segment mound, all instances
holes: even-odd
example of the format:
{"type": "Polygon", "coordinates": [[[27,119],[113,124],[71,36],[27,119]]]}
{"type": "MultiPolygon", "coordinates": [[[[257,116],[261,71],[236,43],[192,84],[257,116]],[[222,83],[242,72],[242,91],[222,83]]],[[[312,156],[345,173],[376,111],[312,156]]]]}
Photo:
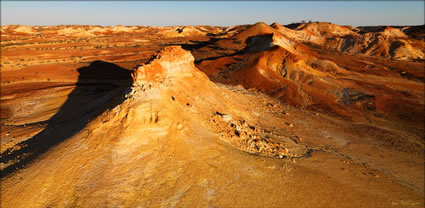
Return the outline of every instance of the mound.
{"type": "MultiPolygon", "coordinates": [[[[360,119],[366,114],[373,112],[388,112],[387,106],[381,104],[381,102],[394,102],[389,96],[383,95],[398,93],[387,87],[385,83],[379,82],[373,87],[358,85],[359,82],[363,82],[364,78],[359,75],[339,66],[334,62],[323,58],[298,41],[302,30],[293,32],[277,24],[273,24],[276,30],[262,23],[258,23],[235,35],[231,38],[242,40],[246,43],[237,45],[241,48],[235,53],[222,57],[206,58],[197,66],[215,81],[233,85],[240,85],[248,89],[253,88],[257,89],[281,100],[286,103],[311,109],[328,112],[355,120],[360,119]],[[294,35],[295,40],[283,34],[285,32],[294,35]],[[344,93],[352,89],[356,91],[355,95],[344,93]],[[346,98],[353,101],[346,102],[346,98]]],[[[404,41],[400,40],[399,44],[388,45],[396,40],[389,40],[382,35],[374,36],[365,36],[373,41],[365,47],[354,41],[365,41],[350,32],[351,35],[344,36],[338,44],[337,50],[356,51],[372,56],[392,57],[394,59],[422,58],[421,50],[416,50],[404,41]]],[[[229,40],[220,40],[217,45],[229,48],[234,47],[229,40]]],[[[330,48],[334,41],[339,41],[339,36],[326,42],[330,48]]],[[[410,103],[408,96],[402,96],[403,103],[410,103]]],[[[417,103],[411,110],[420,113],[417,103]]],[[[348,30],[348,28],[334,26],[342,31],[348,30]]],[[[324,25],[328,27],[335,28],[329,24],[324,25]]],[[[344,32],[332,32],[336,35],[344,32]]],[[[323,24],[315,24],[316,28],[323,24]]],[[[376,78],[370,76],[371,80],[376,78]]]]}
{"type": "Polygon", "coordinates": [[[18,33],[30,34],[34,33],[33,29],[31,27],[25,26],[20,26],[14,29],[14,31],[18,33]]]}
{"type": "MultiPolygon", "coordinates": [[[[346,26],[342,26],[329,23],[320,22],[318,23],[304,23],[287,25],[290,29],[277,24],[273,24],[273,27],[292,38],[304,42],[311,43],[342,52],[348,52],[354,54],[362,54],[370,56],[374,56],[402,60],[423,59],[423,41],[413,39],[406,42],[407,35],[403,33],[400,29],[387,26],[375,27],[361,27],[357,28],[346,26]]],[[[402,30],[408,31],[408,27],[402,30]]]]}
{"type": "Polygon", "coordinates": [[[283,26],[278,23],[274,23],[270,26],[272,27],[289,37],[296,40],[304,42],[311,42],[317,44],[322,44],[325,42],[326,38],[321,36],[317,36],[306,32],[302,30],[293,30],[283,26]]]}
{"type": "Polygon", "coordinates": [[[392,37],[403,38],[407,38],[407,37],[400,29],[394,28],[387,26],[389,27],[386,27],[382,33],[385,36],[392,37]]]}
{"type": "Polygon", "coordinates": [[[88,33],[97,34],[102,34],[106,32],[107,30],[105,28],[99,27],[96,26],[96,27],[89,28],[91,29],[87,31],[88,33]]]}
{"type": "MultiPolygon", "coordinates": [[[[210,131],[221,132],[216,136],[226,143],[245,152],[271,157],[280,157],[299,158],[307,155],[308,149],[304,146],[296,143],[286,135],[260,128],[250,114],[240,114],[242,107],[239,98],[231,92],[217,87],[201,72],[195,67],[192,54],[176,46],[163,49],[148,63],[137,68],[132,75],[134,82],[131,88],[119,88],[121,93],[127,91],[128,93],[119,95],[115,94],[105,95],[109,97],[114,96],[116,101],[102,98],[108,107],[106,111],[87,123],[86,127],[47,152],[44,156],[22,170],[19,175],[12,175],[7,179],[2,181],[2,206],[25,207],[27,203],[37,206],[100,206],[103,202],[110,206],[146,203],[145,199],[151,194],[133,197],[147,188],[143,184],[156,178],[168,178],[161,172],[168,160],[174,164],[185,164],[185,172],[198,170],[199,164],[190,165],[194,158],[204,158],[220,149],[210,143],[212,139],[205,139],[217,135],[210,131]],[[25,193],[25,200],[17,201],[9,197],[17,192],[25,193]],[[12,181],[25,174],[26,178],[17,183],[12,181]],[[109,191],[112,187],[116,192],[112,198],[109,191]],[[148,163],[152,165],[150,169],[142,168],[148,163]],[[36,182],[28,184],[34,177],[38,178],[36,182]],[[50,190],[40,197],[42,190],[50,190]],[[65,182],[57,186],[58,181],[65,182]],[[60,193],[61,198],[55,198],[60,193]],[[137,183],[143,179],[144,183],[137,183]]],[[[34,141],[24,148],[26,150],[49,137],[58,138],[70,129],[70,121],[63,121],[64,125],[39,134],[34,141]]],[[[22,153],[16,162],[24,161],[27,155],[18,150],[6,154],[16,155],[22,153]]],[[[150,183],[150,188],[156,190],[158,183],[150,183]]],[[[211,178],[210,172],[204,172],[204,177],[211,178]]],[[[114,76],[121,76],[120,72],[114,76]]],[[[185,188],[179,184],[178,187],[185,188]]]]}
{"type": "Polygon", "coordinates": [[[340,36],[352,34],[354,32],[349,29],[345,27],[338,25],[326,22],[316,22],[312,23],[305,23],[301,24],[295,28],[295,30],[302,31],[306,32],[305,33],[317,36],[323,36],[327,37],[340,36]]]}
{"type": "Polygon", "coordinates": [[[393,42],[392,42],[390,46],[389,51],[390,54],[392,59],[404,60],[415,59],[425,59],[425,50],[421,50],[418,48],[412,46],[408,41],[404,40],[398,40],[393,42]]]}
{"type": "Polygon", "coordinates": [[[233,36],[233,38],[237,39],[244,42],[247,38],[260,35],[272,34],[276,31],[265,23],[263,22],[259,22],[251,26],[239,33],[233,36]]]}
{"type": "Polygon", "coordinates": [[[262,22],[259,22],[238,33],[227,40],[218,41],[217,45],[227,48],[236,48],[242,50],[241,46],[245,52],[257,52],[267,50],[275,46],[279,46],[293,53],[298,55],[302,54],[306,54],[306,56],[314,54],[306,46],[294,39],[290,38],[280,31],[273,28],[262,22]],[[241,45],[235,44],[235,40],[239,40],[237,42],[246,43],[241,45]]]}
{"type": "Polygon", "coordinates": [[[57,34],[59,35],[70,36],[84,37],[86,36],[90,37],[91,36],[96,36],[90,31],[88,31],[84,28],[78,28],[68,27],[63,29],[57,30],[57,34]]]}
{"type": "MultiPolygon", "coordinates": [[[[173,97],[173,99],[184,99],[184,97],[191,97],[194,95],[201,94],[216,99],[203,101],[192,101],[193,105],[192,110],[198,112],[202,112],[204,119],[214,115],[218,118],[211,124],[216,128],[225,129],[229,134],[224,135],[222,139],[240,149],[255,154],[260,154],[268,156],[289,157],[301,157],[306,153],[306,149],[301,146],[297,147],[294,143],[287,139],[284,143],[275,142],[254,134],[261,132],[261,128],[254,131],[247,128],[250,124],[246,121],[239,123],[240,121],[232,119],[233,114],[216,113],[224,111],[215,107],[206,111],[200,109],[207,109],[207,106],[216,106],[220,103],[224,103],[224,107],[232,102],[224,99],[214,100],[221,97],[219,92],[207,76],[197,69],[193,63],[194,59],[190,52],[184,50],[179,46],[165,48],[157,54],[153,60],[147,64],[140,67],[135,71],[133,76],[135,85],[145,89],[147,85],[151,88],[162,88],[161,86],[157,87],[157,83],[161,83],[172,86],[172,90],[176,94],[181,94],[177,96],[160,96],[163,97],[173,97]],[[205,108],[200,107],[205,105],[205,108]]],[[[171,89],[166,89],[166,93],[170,94],[171,89]]]]}
{"type": "Polygon", "coordinates": [[[118,26],[113,26],[108,28],[110,31],[119,33],[120,32],[131,32],[133,31],[132,28],[120,25],[116,25],[118,26]]]}
{"type": "Polygon", "coordinates": [[[205,35],[207,32],[205,31],[206,28],[202,28],[204,29],[204,32],[203,30],[193,26],[185,26],[183,27],[175,27],[167,28],[158,32],[158,34],[165,36],[163,37],[173,38],[178,37],[197,36],[205,35]]]}

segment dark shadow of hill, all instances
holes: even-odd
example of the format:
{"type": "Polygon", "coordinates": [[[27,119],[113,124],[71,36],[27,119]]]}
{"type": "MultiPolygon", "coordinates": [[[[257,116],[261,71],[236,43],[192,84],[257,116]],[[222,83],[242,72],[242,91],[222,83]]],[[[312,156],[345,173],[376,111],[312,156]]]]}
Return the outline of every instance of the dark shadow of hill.
{"type": "Polygon", "coordinates": [[[210,38],[209,40],[205,41],[200,41],[192,40],[188,41],[191,43],[186,43],[182,44],[178,43],[170,43],[160,45],[165,47],[168,46],[175,46],[177,45],[182,47],[183,49],[191,51],[207,46],[213,45],[218,41],[224,39],[222,38],[210,38]]]}
{"type": "Polygon", "coordinates": [[[125,99],[125,95],[132,83],[131,71],[111,63],[100,61],[94,61],[89,66],[78,69],[79,75],[75,88],[68,96],[67,100],[60,108],[58,112],[47,121],[47,125],[45,129],[33,137],[18,144],[19,149],[9,148],[0,155],[0,162],[6,165],[9,161],[14,163],[1,171],[1,178],[6,176],[21,168],[53,147],[59,144],[80,131],[92,120],[105,111],[119,105],[125,99]]]}
{"type": "MultiPolygon", "coordinates": [[[[195,64],[198,64],[204,61],[215,60],[225,57],[230,57],[238,55],[242,55],[246,54],[246,55],[274,49],[274,48],[278,46],[272,46],[273,36],[273,34],[266,34],[262,35],[257,35],[248,37],[245,41],[245,47],[241,50],[235,50],[234,52],[217,56],[212,56],[200,59],[199,60],[196,56],[195,59],[195,64]]],[[[209,47],[219,50],[227,50],[224,48],[222,48],[216,45],[214,45],[209,47]]]]}

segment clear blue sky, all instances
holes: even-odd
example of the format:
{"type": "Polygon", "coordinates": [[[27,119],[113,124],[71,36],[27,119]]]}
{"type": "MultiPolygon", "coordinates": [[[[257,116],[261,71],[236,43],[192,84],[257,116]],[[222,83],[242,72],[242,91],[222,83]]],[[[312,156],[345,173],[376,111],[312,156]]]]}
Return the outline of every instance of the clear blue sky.
{"type": "Polygon", "coordinates": [[[343,25],[417,25],[424,24],[424,1],[303,1],[235,1],[231,2],[219,1],[162,1],[158,2],[148,1],[57,1],[1,1],[1,24],[47,25],[70,24],[103,25],[149,25],[156,26],[179,25],[205,25],[228,26],[240,24],[250,24],[261,21],[268,23],[278,22],[282,24],[287,24],[303,20],[326,21],[343,25]]]}

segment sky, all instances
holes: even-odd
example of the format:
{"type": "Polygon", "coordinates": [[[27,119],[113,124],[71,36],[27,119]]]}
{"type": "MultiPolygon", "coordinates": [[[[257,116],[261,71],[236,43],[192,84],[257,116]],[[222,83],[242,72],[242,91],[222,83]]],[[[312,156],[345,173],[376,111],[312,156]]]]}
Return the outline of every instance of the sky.
{"type": "Polygon", "coordinates": [[[304,20],[324,21],[342,25],[362,26],[373,25],[424,25],[424,1],[303,1],[169,1],[50,1],[5,1],[1,0],[1,25],[15,24],[28,25],[59,25],[63,24],[84,25],[141,25],[145,26],[200,25],[229,26],[243,24],[251,24],[262,21],[269,24],[277,22],[283,25],[304,20]]]}

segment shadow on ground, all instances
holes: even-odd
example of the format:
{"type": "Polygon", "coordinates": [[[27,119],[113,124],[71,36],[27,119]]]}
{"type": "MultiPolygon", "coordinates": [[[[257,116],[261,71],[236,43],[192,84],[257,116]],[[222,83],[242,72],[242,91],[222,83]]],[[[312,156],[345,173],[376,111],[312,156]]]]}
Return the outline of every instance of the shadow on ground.
{"type": "Polygon", "coordinates": [[[112,63],[100,61],[95,61],[86,67],[82,67],[78,69],[79,76],[74,90],[68,95],[68,99],[61,107],[57,113],[48,120],[46,128],[41,132],[33,137],[18,144],[14,147],[9,148],[0,155],[0,162],[4,164],[13,163],[1,171],[1,178],[6,176],[21,168],[36,158],[80,131],[93,119],[105,111],[119,105],[125,99],[125,95],[132,84],[131,71],[130,71],[112,63]]]}

